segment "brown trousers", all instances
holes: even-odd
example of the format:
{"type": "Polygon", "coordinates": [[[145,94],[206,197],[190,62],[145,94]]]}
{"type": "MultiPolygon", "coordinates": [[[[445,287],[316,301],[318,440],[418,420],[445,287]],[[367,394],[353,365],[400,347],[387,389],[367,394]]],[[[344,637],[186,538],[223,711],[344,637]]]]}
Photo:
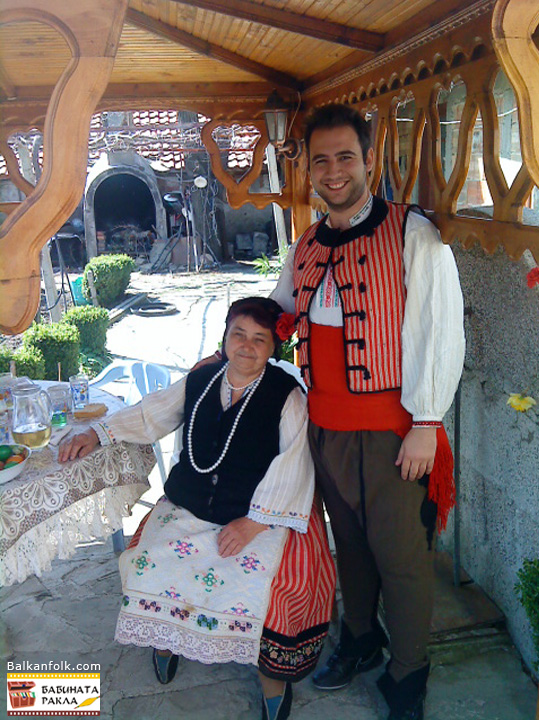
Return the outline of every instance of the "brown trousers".
{"type": "Polygon", "coordinates": [[[382,594],[386,624],[390,636],[391,650],[390,673],[397,682],[427,664],[427,648],[433,604],[433,557],[432,542],[436,511],[436,505],[427,499],[426,478],[415,482],[403,481],[395,463],[402,440],[392,431],[335,431],[323,429],[311,423],[309,430],[309,439],[316,470],[317,478],[331,522],[337,550],[337,563],[343,599],[345,623],[356,638],[374,629],[373,620],[376,616],[380,590],[382,594]]]}

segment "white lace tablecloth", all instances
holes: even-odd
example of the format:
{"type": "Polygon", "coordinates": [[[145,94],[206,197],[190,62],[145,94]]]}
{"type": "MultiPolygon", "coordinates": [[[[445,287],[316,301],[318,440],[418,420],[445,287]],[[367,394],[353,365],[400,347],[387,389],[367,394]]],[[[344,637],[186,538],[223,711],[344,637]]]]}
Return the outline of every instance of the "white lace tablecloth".
{"type": "MultiPolygon", "coordinates": [[[[148,476],[156,461],[151,445],[120,444],[103,448],[99,448],[83,459],[61,464],[57,462],[58,448],[51,445],[32,454],[24,471],[19,477],[0,486],[0,586],[23,581],[32,574],[39,576],[50,569],[53,558],[67,559],[73,554],[78,543],[108,536],[122,527],[122,519],[130,514],[132,506],[149,487],[148,476]]],[[[124,406],[121,400],[101,390],[91,390],[91,401],[106,403],[109,415],[124,406]]],[[[71,420],[72,433],[80,432],[87,428],[89,423],[71,420]]]]}

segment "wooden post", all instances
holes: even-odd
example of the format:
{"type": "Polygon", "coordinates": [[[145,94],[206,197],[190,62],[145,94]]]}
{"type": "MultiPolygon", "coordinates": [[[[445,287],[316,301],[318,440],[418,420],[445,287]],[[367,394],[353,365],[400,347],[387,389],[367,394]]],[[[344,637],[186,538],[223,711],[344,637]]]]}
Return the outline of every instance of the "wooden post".
{"type": "MultiPolygon", "coordinates": [[[[272,207],[277,236],[277,240],[280,254],[286,252],[288,248],[288,241],[285,222],[284,213],[283,209],[276,203],[272,203],[272,207]]],[[[270,142],[266,148],[266,158],[268,166],[270,192],[279,194],[281,189],[279,182],[275,148],[270,142]]]]}
{"type": "Polygon", "coordinates": [[[498,58],[514,89],[518,104],[522,154],[524,162],[535,184],[539,185],[539,49],[535,40],[539,19],[539,11],[537,0],[498,0],[494,8],[492,19],[493,44],[498,58]]]}
{"type": "Polygon", "coordinates": [[[293,167],[290,172],[292,183],[292,242],[295,242],[312,223],[312,210],[309,202],[310,188],[310,182],[307,170],[307,159],[304,151],[297,161],[293,161],[293,167]]]}
{"type": "Polygon", "coordinates": [[[86,177],[88,140],[91,117],[109,81],[120,37],[128,0],[38,0],[27,0],[21,8],[20,0],[3,0],[0,22],[37,21],[41,17],[65,38],[72,56],[56,85],[49,102],[44,127],[44,165],[43,173],[36,187],[27,198],[6,220],[0,232],[0,332],[11,334],[20,333],[29,326],[39,305],[40,289],[39,257],[41,248],[71,215],[83,194],[86,177]]]}

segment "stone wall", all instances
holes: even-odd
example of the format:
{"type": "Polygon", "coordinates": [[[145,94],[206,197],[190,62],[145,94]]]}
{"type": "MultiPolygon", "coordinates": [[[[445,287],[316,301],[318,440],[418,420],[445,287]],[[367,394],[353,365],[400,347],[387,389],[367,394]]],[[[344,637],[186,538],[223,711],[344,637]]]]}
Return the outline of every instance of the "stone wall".
{"type": "MultiPolygon", "coordinates": [[[[456,245],[454,251],[457,260],[468,315],[466,319],[467,352],[462,386],[461,433],[461,565],[506,614],[508,628],[528,667],[536,660],[529,621],[514,593],[516,574],[524,559],[539,557],[539,412],[518,413],[506,404],[510,392],[525,392],[539,400],[539,288],[528,289],[525,275],[535,264],[529,253],[517,262],[512,261],[500,250],[490,257],[477,247],[467,251],[456,245]]],[[[442,539],[442,545],[451,550],[453,543],[453,517],[442,539]]],[[[452,409],[447,418],[448,431],[452,434],[453,414],[452,409]]]]}

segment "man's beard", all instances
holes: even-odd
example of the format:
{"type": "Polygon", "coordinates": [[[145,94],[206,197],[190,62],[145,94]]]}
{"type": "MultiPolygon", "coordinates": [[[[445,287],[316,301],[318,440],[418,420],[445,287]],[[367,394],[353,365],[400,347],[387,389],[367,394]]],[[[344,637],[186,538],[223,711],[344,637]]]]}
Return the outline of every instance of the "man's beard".
{"type": "Polygon", "coordinates": [[[329,193],[326,196],[326,192],[318,190],[318,193],[325,202],[329,210],[332,210],[336,212],[343,212],[353,207],[358,202],[365,192],[367,187],[366,182],[364,182],[360,185],[351,185],[349,195],[342,202],[338,203],[333,202],[329,193]]]}

